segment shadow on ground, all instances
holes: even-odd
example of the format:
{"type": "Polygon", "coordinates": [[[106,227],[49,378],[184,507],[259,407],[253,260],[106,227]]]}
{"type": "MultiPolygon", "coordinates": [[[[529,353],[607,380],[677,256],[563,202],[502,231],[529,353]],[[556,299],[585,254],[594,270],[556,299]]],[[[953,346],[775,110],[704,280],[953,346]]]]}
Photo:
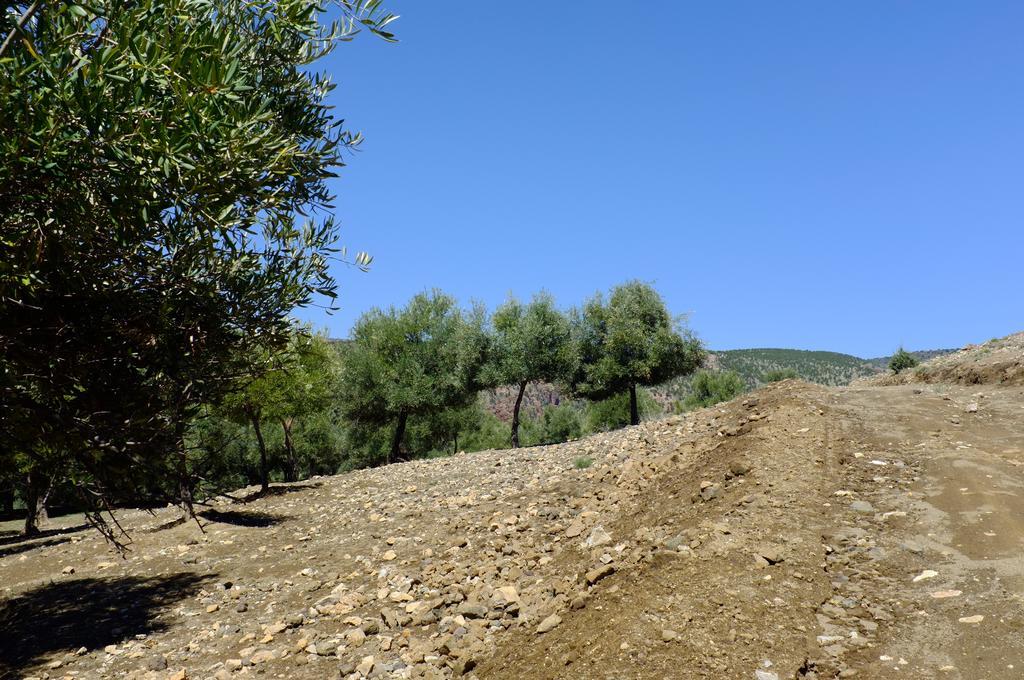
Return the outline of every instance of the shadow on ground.
{"type": "Polygon", "coordinates": [[[47,584],[0,603],[0,679],[22,677],[28,669],[45,661],[54,653],[73,652],[81,647],[94,649],[121,642],[140,634],[151,634],[165,629],[167,624],[160,620],[161,613],[177,602],[195,594],[203,584],[216,576],[181,573],[173,575],[149,578],[127,577],[108,579],[79,579],[47,584]]]}
{"type": "Polygon", "coordinates": [[[222,523],[245,527],[269,527],[286,521],[286,517],[258,511],[234,511],[230,510],[224,511],[210,509],[200,512],[198,516],[212,522],[222,523]]]}
{"type": "Polygon", "coordinates": [[[0,548],[0,558],[18,554],[39,548],[47,547],[61,544],[69,542],[71,539],[66,537],[62,538],[58,538],[38,539],[34,538],[0,548]]]}
{"type": "Polygon", "coordinates": [[[0,533],[0,546],[8,545],[28,541],[54,536],[59,536],[83,531],[89,528],[89,524],[80,524],[73,526],[39,531],[38,533],[28,536],[20,532],[4,532],[0,533]]]}
{"type": "Polygon", "coordinates": [[[312,489],[318,488],[322,486],[322,482],[315,482],[311,483],[291,483],[283,485],[278,485],[270,486],[266,492],[259,490],[253,492],[239,499],[240,502],[245,503],[264,498],[312,489]]]}

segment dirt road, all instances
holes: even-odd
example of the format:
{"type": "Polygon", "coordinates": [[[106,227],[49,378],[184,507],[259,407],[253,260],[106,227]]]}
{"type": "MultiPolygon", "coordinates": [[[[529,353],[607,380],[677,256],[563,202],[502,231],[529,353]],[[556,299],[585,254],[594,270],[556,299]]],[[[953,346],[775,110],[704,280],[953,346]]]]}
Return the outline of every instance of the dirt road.
{"type": "Polygon", "coordinates": [[[891,625],[875,651],[858,655],[854,663],[868,677],[889,677],[898,670],[900,677],[1001,678],[1024,677],[1022,637],[1024,630],[1024,431],[1024,390],[1019,388],[923,386],[841,390],[833,399],[845,415],[844,420],[869,433],[874,444],[913,464],[918,477],[907,494],[884,494],[881,502],[908,513],[908,518],[888,538],[894,567],[905,563],[904,575],[919,567],[937,572],[936,576],[890,588],[891,596],[906,601],[908,611],[891,625]]]}
{"type": "Polygon", "coordinates": [[[210,509],[203,533],[193,524],[173,525],[174,510],[122,515],[135,541],[126,559],[117,558],[92,532],[71,529],[28,543],[0,536],[0,677],[243,678],[259,674],[271,677],[684,678],[1024,678],[1024,475],[1024,390],[1020,387],[917,385],[828,389],[788,380],[724,405],[572,443],[526,450],[486,452],[404,464],[282,487],[271,498],[210,509]]]}

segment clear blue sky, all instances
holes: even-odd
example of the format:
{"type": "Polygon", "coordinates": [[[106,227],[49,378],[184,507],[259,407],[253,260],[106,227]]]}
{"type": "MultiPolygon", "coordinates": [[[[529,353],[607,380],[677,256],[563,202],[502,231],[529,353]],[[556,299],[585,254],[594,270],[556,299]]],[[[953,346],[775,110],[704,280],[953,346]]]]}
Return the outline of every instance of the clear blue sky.
{"type": "Polygon", "coordinates": [[[512,292],[523,298],[545,287],[566,307],[630,278],[653,281],[675,313],[690,313],[690,324],[711,348],[778,347],[837,350],[863,356],[888,355],[899,343],[918,349],[957,346],[1024,329],[1024,2],[781,3],[750,2],[564,3],[420,2],[390,2],[400,43],[389,45],[365,33],[321,63],[339,85],[332,97],[340,115],[367,138],[335,184],[344,244],[376,256],[371,273],[338,268],[342,311],[328,317],[313,309],[300,315],[344,338],[358,315],[370,307],[404,303],[414,293],[436,286],[464,301],[479,299],[492,308],[512,292]]]}

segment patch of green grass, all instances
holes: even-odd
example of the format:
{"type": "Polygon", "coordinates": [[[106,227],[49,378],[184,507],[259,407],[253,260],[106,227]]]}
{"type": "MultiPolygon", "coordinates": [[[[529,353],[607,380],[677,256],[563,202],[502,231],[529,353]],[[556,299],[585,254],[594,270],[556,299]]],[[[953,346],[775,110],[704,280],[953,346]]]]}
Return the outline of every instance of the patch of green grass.
{"type": "Polygon", "coordinates": [[[577,469],[584,469],[588,468],[593,464],[593,460],[588,457],[579,457],[574,460],[574,467],[577,469]]]}

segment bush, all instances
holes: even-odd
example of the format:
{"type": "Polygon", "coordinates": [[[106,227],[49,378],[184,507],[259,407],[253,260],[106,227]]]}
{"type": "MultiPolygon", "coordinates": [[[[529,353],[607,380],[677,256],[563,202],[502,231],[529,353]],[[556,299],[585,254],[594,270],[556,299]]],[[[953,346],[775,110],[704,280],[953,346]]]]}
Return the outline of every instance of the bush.
{"type": "Polygon", "coordinates": [[[901,346],[895,354],[891,358],[889,362],[889,367],[895,375],[908,368],[912,368],[918,365],[918,360],[901,346]]]}
{"type": "MultiPolygon", "coordinates": [[[[624,392],[609,398],[589,403],[586,413],[587,431],[592,433],[609,431],[625,427],[630,424],[630,396],[628,392],[624,392]]],[[[638,408],[639,415],[642,420],[661,414],[663,409],[646,390],[638,388],[637,392],[638,408]]]]}
{"type": "MultiPolygon", "coordinates": [[[[521,424],[521,443],[526,446],[556,444],[579,438],[583,433],[583,424],[580,412],[576,406],[570,403],[566,403],[556,406],[549,406],[545,408],[540,416],[536,418],[524,418],[521,424]]],[[[507,434],[502,448],[508,446],[507,434]]]]}
{"type": "Polygon", "coordinates": [[[549,406],[544,409],[542,419],[541,444],[547,444],[560,443],[579,438],[582,434],[582,424],[580,414],[572,404],[564,404],[557,406],[549,406]]]}
{"type": "Polygon", "coordinates": [[[786,368],[784,369],[777,369],[766,372],[761,377],[761,382],[766,384],[769,383],[777,382],[788,379],[797,379],[799,376],[795,369],[791,368],[786,368]]]}
{"type": "Polygon", "coordinates": [[[691,387],[693,392],[684,400],[685,408],[692,409],[710,406],[733,398],[745,391],[746,386],[738,374],[732,371],[720,372],[713,372],[701,371],[694,377],[691,387]]]}
{"type": "Polygon", "coordinates": [[[574,460],[574,467],[577,469],[584,469],[588,468],[593,464],[593,460],[588,457],[579,457],[574,460]]]}

